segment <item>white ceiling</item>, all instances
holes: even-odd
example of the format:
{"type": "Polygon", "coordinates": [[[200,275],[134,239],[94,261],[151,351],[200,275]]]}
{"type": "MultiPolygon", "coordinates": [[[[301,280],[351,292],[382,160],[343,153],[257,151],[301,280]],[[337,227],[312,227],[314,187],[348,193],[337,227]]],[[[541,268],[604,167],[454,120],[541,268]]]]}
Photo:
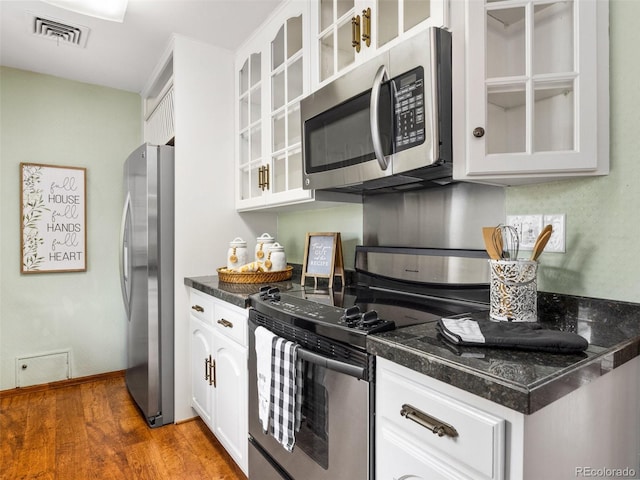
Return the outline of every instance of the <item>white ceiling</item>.
{"type": "Polygon", "coordinates": [[[130,0],[123,23],[111,22],[82,15],[53,6],[40,1],[16,0],[0,0],[0,61],[1,65],[124,90],[139,93],[143,90],[153,70],[167,46],[173,33],[180,34],[234,51],[277,6],[282,0],[130,0]],[[35,36],[30,32],[26,11],[69,24],[79,25],[90,29],[86,48],[62,44],[50,39],[35,36]]]}

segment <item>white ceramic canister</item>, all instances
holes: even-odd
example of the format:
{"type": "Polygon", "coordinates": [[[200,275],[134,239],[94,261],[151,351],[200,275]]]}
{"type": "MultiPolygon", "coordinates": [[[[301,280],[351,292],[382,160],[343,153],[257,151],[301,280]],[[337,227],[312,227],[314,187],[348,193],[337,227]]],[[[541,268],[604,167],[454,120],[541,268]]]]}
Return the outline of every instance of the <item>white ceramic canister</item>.
{"type": "Polygon", "coordinates": [[[280,271],[285,270],[287,265],[286,261],[286,257],[283,246],[276,242],[270,246],[264,265],[265,269],[269,271],[280,271]]]}
{"type": "Polygon", "coordinates": [[[227,269],[234,270],[247,263],[247,243],[241,237],[237,237],[230,242],[227,257],[227,269]]]}
{"type": "Polygon", "coordinates": [[[275,242],[275,238],[268,233],[264,233],[256,239],[255,254],[255,261],[264,262],[267,256],[270,246],[275,242]]]}

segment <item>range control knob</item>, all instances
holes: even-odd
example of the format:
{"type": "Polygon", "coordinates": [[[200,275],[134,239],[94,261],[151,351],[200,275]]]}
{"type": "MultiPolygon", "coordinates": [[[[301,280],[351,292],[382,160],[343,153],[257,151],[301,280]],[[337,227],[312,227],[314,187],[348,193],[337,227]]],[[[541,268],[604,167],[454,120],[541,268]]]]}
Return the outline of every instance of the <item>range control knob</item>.
{"type": "Polygon", "coordinates": [[[377,312],[378,311],[372,310],[364,313],[359,323],[359,325],[365,328],[377,323],[378,323],[379,320],[377,312]]]}
{"type": "Polygon", "coordinates": [[[341,316],[341,321],[345,322],[348,327],[355,327],[361,319],[362,315],[358,306],[353,306],[346,309],[342,317],[341,316]]]}
{"type": "Polygon", "coordinates": [[[260,288],[259,295],[261,300],[280,300],[280,291],[278,287],[265,286],[260,288]]]}

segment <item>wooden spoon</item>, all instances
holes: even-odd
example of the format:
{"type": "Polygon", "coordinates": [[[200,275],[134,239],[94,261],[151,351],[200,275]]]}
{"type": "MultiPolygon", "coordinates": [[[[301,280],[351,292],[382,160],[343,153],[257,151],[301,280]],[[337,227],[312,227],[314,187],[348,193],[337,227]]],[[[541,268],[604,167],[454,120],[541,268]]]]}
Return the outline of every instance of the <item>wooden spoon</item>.
{"type": "Polygon", "coordinates": [[[531,261],[536,261],[543,251],[547,244],[552,234],[552,226],[547,224],[540,233],[535,243],[533,248],[531,257],[531,261]]]}
{"type": "Polygon", "coordinates": [[[497,227],[483,227],[482,232],[486,250],[490,258],[494,260],[500,260],[502,252],[499,252],[496,247],[494,241],[494,234],[497,227]]]}

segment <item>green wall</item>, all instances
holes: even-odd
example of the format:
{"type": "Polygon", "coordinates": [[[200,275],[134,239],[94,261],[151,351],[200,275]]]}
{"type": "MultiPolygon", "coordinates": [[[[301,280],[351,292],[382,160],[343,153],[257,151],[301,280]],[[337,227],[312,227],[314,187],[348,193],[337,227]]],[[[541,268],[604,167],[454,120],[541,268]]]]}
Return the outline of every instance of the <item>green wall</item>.
{"type": "Polygon", "coordinates": [[[340,232],[343,248],[343,256],[345,268],[353,270],[355,251],[355,245],[362,245],[363,231],[363,208],[361,204],[347,204],[330,208],[308,211],[296,211],[278,215],[278,226],[277,241],[285,247],[288,263],[302,264],[304,259],[305,241],[307,232],[340,232]]]}
{"type": "Polygon", "coordinates": [[[121,220],[122,166],[127,156],[141,141],[141,102],[140,95],[4,67],[0,67],[0,247],[0,390],[15,387],[15,357],[71,349],[71,374],[76,377],[126,368],[126,317],[121,303],[118,267],[118,234],[121,220]],[[20,231],[19,162],[87,167],[87,272],[20,274],[20,231]]]}
{"type": "Polygon", "coordinates": [[[640,259],[635,251],[640,234],[640,98],[640,59],[637,49],[640,44],[640,31],[636,22],[640,15],[640,2],[629,0],[611,0],[610,5],[610,151],[611,173],[607,176],[581,180],[566,181],[522,187],[507,188],[506,204],[507,212],[515,214],[566,213],[566,253],[544,253],[541,258],[539,289],[546,291],[602,298],[640,302],[640,259]]]}

